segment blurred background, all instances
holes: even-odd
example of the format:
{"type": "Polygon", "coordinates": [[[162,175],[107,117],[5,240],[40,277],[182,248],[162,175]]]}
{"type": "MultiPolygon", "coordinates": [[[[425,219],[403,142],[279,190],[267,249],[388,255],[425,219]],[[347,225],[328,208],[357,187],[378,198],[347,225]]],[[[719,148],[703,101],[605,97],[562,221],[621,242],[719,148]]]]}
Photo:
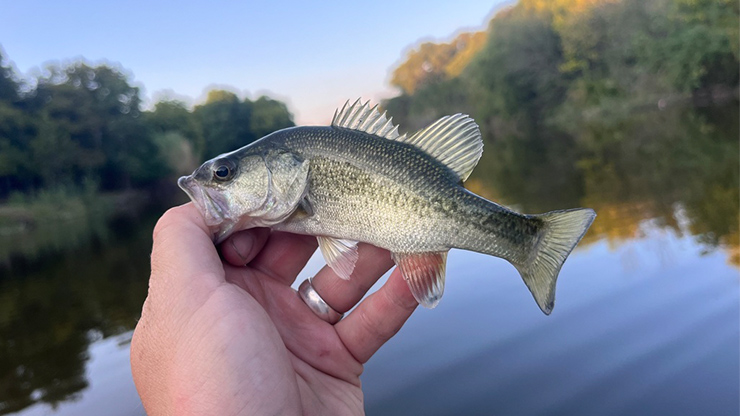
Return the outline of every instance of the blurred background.
{"type": "MultiPolygon", "coordinates": [[[[549,318],[541,314],[512,266],[500,259],[455,250],[450,254],[445,298],[435,311],[422,310],[368,363],[363,379],[368,414],[602,415],[611,414],[737,415],[740,410],[740,293],[738,49],[739,6],[736,0],[544,0],[445,2],[439,1],[316,5],[309,2],[190,3],[132,1],[112,7],[81,0],[55,3],[3,2],[0,18],[0,415],[145,414],[131,381],[127,349],[146,294],[152,226],[166,208],[187,201],[174,182],[206,159],[249,143],[274,130],[299,124],[328,124],[335,108],[360,96],[380,102],[404,131],[413,131],[446,114],[470,113],[481,126],[485,143],[483,158],[465,186],[486,197],[527,214],[582,206],[595,208],[599,217],[560,273],[557,308],[549,318]]],[[[315,255],[302,275],[311,276],[324,262],[315,255]]]]}

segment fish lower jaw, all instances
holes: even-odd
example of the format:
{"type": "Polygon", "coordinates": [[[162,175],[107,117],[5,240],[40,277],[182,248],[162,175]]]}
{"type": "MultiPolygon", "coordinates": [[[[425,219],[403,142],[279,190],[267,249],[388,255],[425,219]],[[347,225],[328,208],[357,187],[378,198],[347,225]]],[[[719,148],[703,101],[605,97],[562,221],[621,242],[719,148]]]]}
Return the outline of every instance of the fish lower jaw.
{"type": "Polygon", "coordinates": [[[276,224],[272,222],[266,222],[258,218],[244,217],[236,220],[232,219],[223,219],[210,225],[206,219],[206,223],[212,231],[213,237],[215,244],[219,244],[236,232],[248,229],[262,227],[270,227],[276,224]]]}
{"type": "Polygon", "coordinates": [[[215,244],[219,244],[226,239],[237,230],[235,230],[235,223],[230,223],[222,222],[216,226],[209,226],[212,232],[213,236],[213,240],[215,244]]]}

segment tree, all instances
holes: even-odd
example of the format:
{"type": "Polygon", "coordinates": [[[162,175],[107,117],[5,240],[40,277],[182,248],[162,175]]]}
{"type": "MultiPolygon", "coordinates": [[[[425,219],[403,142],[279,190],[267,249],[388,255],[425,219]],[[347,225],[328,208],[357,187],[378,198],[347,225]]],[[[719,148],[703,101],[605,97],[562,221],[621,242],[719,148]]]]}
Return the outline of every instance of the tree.
{"type": "Polygon", "coordinates": [[[255,137],[259,138],[280,129],[295,126],[292,117],[285,104],[279,101],[271,99],[265,96],[262,96],[252,103],[252,112],[250,128],[255,137]]]}
{"type": "Polygon", "coordinates": [[[738,22],[740,15],[738,2],[733,0],[674,0],[653,16],[654,22],[641,41],[642,53],[641,58],[651,70],[664,74],[679,91],[690,91],[709,87],[718,84],[736,87],[738,83],[738,22]]]}
{"type": "Polygon", "coordinates": [[[0,101],[0,196],[5,196],[13,190],[23,190],[31,188],[38,184],[39,177],[37,170],[33,168],[29,146],[30,138],[37,134],[37,126],[28,114],[8,103],[0,101]]]}
{"type": "Polygon", "coordinates": [[[155,106],[154,111],[144,113],[147,126],[151,129],[153,135],[166,135],[174,133],[186,140],[190,143],[190,147],[194,157],[199,159],[203,157],[205,143],[201,126],[196,118],[185,106],[182,102],[166,100],[158,102],[155,106]]]}
{"type": "Polygon", "coordinates": [[[477,52],[484,46],[486,38],[486,32],[477,32],[473,33],[463,33],[456,37],[452,42],[439,44],[430,42],[422,43],[417,50],[411,50],[408,54],[407,60],[393,71],[391,83],[400,88],[407,94],[412,94],[419,88],[425,85],[436,83],[458,76],[464,69],[477,52]]]}
{"type": "Polygon", "coordinates": [[[547,21],[524,10],[513,9],[506,13],[499,14],[491,21],[488,41],[471,65],[468,74],[475,84],[474,91],[478,102],[485,102],[484,112],[488,114],[525,115],[529,123],[537,123],[548,110],[562,101],[567,87],[566,81],[559,69],[563,59],[560,38],[547,21]]]}
{"type": "Polygon", "coordinates": [[[63,163],[54,168],[48,167],[44,185],[63,183],[81,184],[85,177],[98,177],[104,188],[113,189],[146,183],[162,173],[161,169],[155,162],[156,148],[145,128],[139,110],[140,103],[139,88],[130,85],[125,75],[119,71],[107,66],[92,67],[85,63],[76,63],[67,67],[49,66],[48,75],[39,79],[35,90],[29,95],[27,107],[33,112],[44,126],[29,144],[34,150],[32,163],[36,166],[54,164],[48,159],[52,156],[63,163]]]}
{"type": "Polygon", "coordinates": [[[19,85],[15,78],[13,71],[7,64],[3,55],[2,50],[0,50],[0,102],[11,103],[15,103],[18,99],[18,93],[19,85]]]}
{"type": "Polygon", "coordinates": [[[209,91],[206,103],[195,107],[194,114],[201,126],[203,132],[205,144],[205,158],[211,158],[223,153],[228,152],[249,144],[257,138],[250,129],[252,110],[252,103],[248,100],[242,101],[233,93],[221,90],[209,91]]]}

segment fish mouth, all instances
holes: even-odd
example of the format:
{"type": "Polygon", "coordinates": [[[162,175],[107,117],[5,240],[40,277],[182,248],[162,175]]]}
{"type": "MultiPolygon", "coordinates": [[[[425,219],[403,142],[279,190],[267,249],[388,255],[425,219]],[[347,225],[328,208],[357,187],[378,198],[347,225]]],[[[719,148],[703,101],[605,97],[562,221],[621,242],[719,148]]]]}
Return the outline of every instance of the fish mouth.
{"type": "Polygon", "coordinates": [[[214,192],[199,185],[195,179],[191,176],[184,176],[178,179],[178,186],[186,193],[196,206],[204,217],[206,224],[210,227],[217,227],[224,223],[228,218],[227,202],[218,192],[214,192]]]}

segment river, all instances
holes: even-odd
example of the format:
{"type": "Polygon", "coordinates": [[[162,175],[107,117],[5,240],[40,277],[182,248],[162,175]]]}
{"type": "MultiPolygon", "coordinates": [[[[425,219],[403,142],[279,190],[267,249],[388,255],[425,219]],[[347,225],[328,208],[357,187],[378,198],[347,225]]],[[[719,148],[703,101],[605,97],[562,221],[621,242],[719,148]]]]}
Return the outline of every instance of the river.
{"type": "MultiPolygon", "coordinates": [[[[563,415],[737,415],[740,410],[740,246],[738,226],[738,107],[715,109],[678,108],[646,111],[628,122],[582,126],[578,132],[558,133],[543,131],[529,137],[487,137],[484,158],[466,185],[477,193],[528,213],[587,205],[598,211],[597,221],[561,270],[555,311],[549,316],[542,315],[513,267],[501,259],[453,249],[448,258],[446,294],[437,309],[417,311],[402,330],[370,360],[362,377],[368,414],[563,415]]],[[[62,243],[41,245],[35,250],[14,250],[24,239],[22,229],[0,233],[0,343],[0,414],[37,415],[144,415],[132,381],[128,361],[130,338],[146,294],[151,230],[160,210],[110,218],[94,225],[72,218],[44,232],[62,243]]],[[[312,275],[324,264],[316,255],[298,279],[312,275]]]]}

